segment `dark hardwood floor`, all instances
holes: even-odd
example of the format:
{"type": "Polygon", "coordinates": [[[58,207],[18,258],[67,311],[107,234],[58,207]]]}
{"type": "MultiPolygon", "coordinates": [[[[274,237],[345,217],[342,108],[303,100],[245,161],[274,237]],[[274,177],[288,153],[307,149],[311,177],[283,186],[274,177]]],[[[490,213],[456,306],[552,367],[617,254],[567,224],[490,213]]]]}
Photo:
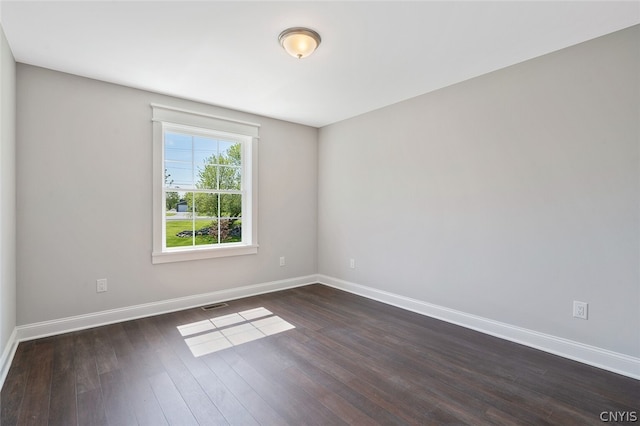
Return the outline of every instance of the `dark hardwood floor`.
{"type": "Polygon", "coordinates": [[[258,425],[490,424],[567,425],[602,424],[600,412],[640,412],[640,382],[552,355],[320,285],[315,285],[228,302],[227,307],[206,311],[198,308],[20,343],[1,393],[1,426],[10,425],[258,425]]]}

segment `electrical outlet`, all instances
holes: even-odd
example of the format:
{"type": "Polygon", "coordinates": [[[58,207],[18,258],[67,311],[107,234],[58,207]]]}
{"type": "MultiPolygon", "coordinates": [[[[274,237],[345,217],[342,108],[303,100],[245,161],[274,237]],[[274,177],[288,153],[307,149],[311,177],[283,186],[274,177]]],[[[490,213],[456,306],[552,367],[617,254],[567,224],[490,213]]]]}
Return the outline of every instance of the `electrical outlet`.
{"type": "Polygon", "coordinates": [[[97,280],[96,281],[96,292],[106,292],[108,289],[107,283],[107,279],[99,279],[97,280]]]}
{"type": "Polygon", "coordinates": [[[587,320],[588,318],[588,303],[585,302],[575,301],[573,303],[573,317],[587,320]]]}
{"type": "Polygon", "coordinates": [[[349,263],[349,267],[352,269],[355,269],[355,259],[351,258],[349,263]]]}
{"type": "Polygon", "coordinates": [[[279,260],[279,266],[281,266],[281,267],[286,265],[285,257],[283,256],[281,256],[279,260]]]}

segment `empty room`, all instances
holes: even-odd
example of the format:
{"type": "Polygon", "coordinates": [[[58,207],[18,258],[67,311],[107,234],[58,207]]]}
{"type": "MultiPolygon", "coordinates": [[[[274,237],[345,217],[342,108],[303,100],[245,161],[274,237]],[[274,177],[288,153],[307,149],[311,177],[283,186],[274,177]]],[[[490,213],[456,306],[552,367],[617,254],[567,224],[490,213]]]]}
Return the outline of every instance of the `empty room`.
{"type": "Polygon", "coordinates": [[[543,425],[635,424],[640,419],[640,1],[258,1],[1,1],[0,10],[0,425],[543,425]]]}

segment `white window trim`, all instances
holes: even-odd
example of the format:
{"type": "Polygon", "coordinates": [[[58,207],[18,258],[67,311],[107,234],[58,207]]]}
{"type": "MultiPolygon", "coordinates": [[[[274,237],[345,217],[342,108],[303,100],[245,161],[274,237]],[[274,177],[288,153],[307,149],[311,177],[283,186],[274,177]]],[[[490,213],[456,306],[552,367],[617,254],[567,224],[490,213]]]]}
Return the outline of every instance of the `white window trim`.
{"type": "Polygon", "coordinates": [[[153,241],[152,260],[153,264],[214,258],[241,255],[255,254],[258,250],[257,214],[258,210],[258,156],[259,124],[229,119],[192,111],[151,103],[152,111],[153,133],[153,241]],[[165,203],[163,193],[164,163],[164,125],[204,129],[220,133],[228,133],[244,139],[243,148],[243,184],[246,189],[243,199],[244,209],[250,213],[250,220],[243,219],[243,243],[233,243],[216,246],[212,246],[164,249],[164,219],[165,203]]]}

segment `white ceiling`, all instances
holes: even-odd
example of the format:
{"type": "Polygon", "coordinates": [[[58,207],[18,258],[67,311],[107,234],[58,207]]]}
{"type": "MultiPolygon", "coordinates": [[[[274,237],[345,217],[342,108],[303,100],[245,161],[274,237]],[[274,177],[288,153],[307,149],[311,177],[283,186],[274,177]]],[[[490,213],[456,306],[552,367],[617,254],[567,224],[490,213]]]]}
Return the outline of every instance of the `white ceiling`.
{"type": "Polygon", "coordinates": [[[640,23],[640,1],[594,1],[472,2],[394,1],[301,2],[141,1],[75,1],[67,2],[1,1],[0,19],[16,61],[97,79],[313,126],[320,127],[621,29],[640,23]],[[306,26],[321,33],[322,43],[316,53],[307,59],[295,60],[282,50],[277,40],[280,31],[293,26],[306,26]]]}

